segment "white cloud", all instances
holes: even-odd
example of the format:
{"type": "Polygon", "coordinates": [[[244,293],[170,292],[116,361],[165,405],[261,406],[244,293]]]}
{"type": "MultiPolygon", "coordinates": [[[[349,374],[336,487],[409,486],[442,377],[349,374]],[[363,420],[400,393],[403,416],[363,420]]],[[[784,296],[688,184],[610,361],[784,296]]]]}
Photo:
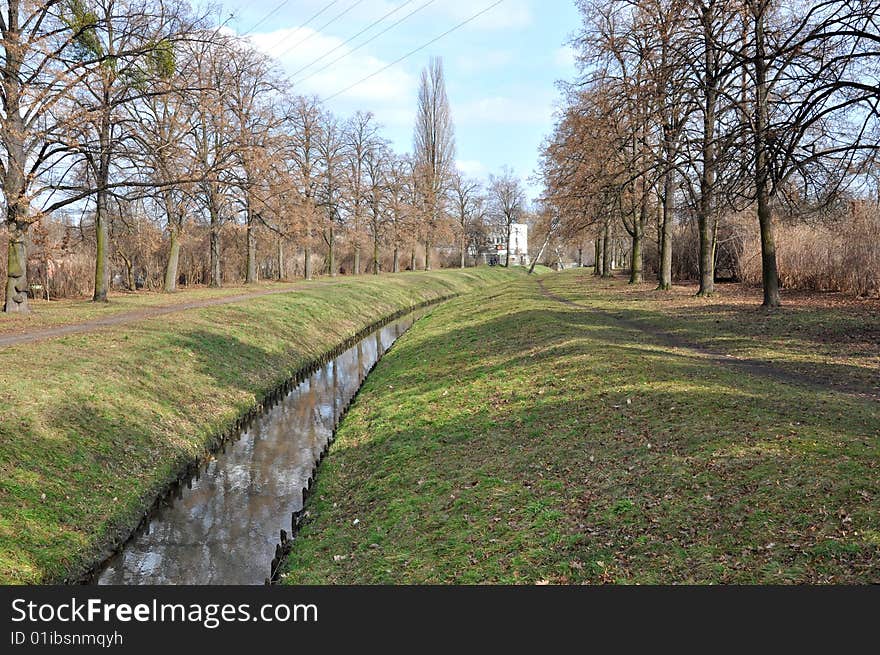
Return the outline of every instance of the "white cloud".
{"type": "Polygon", "coordinates": [[[373,75],[384,68],[388,62],[361,51],[328,66],[338,58],[352,51],[348,46],[342,46],[343,39],[315,32],[309,28],[288,28],[266,33],[254,33],[249,38],[257,48],[279,60],[286,72],[291,76],[295,92],[316,95],[323,99],[344,90],[340,97],[348,100],[388,102],[392,104],[415,95],[416,79],[400,67],[392,67],[380,73],[373,75]],[[349,89],[353,84],[371,75],[370,79],[349,89]],[[307,66],[320,58],[313,66],[307,66]],[[332,54],[322,57],[333,49],[332,54]]]}
{"type": "Polygon", "coordinates": [[[456,160],[456,168],[464,175],[470,177],[485,177],[488,173],[488,167],[480,161],[476,160],[456,160]]]}
{"type": "Polygon", "coordinates": [[[526,98],[515,98],[504,96],[493,96],[462,103],[453,107],[453,114],[456,120],[465,123],[482,123],[486,122],[511,125],[522,124],[549,123],[552,119],[554,110],[551,101],[544,102],[533,96],[526,98]]]}
{"type": "MultiPolygon", "coordinates": [[[[484,30],[508,30],[521,29],[531,25],[533,18],[527,0],[507,0],[468,24],[470,28],[484,30]]],[[[474,15],[481,9],[490,5],[489,0],[485,0],[481,3],[476,3],[472,0],[443,0],[437,10],[448,15],[460,22],[474,15]]]]}
{"type": "MultiPolygon", "coordinates": [[[[492,4],[492,0],[437,0],[425,6],[427,0],[418,0],[389,16],[385,23],[391,23],[416,10],[414,14],[402,24],[402,28],[421,22],[429,22],[434,29],[448,29],[492,4]]],[[[500,4],[483,14],[468,24],[466,28],[487,31],[520,29],[532,24],[533,18],[529,0],[505,0],[500,4]]],[[[322,13],[310,26],[319,28],[339,14],[343,14],[338,22],[334,20],[334,28],[340,24],[363,25],[390,12],[401,4],[400,0],[366,0],[355,6],[349,5],[351,11],[345,11],[346,7],[341,4],[322,13]]],[[[290,9],[274,15],[271,20],[276,22],[291,14],[309,17],[328,5],[326,0],[300,0],[295,11],[290,9]]],[[[255,15],[264,16],[270,12],[274,3],[265,0],[265,9],[261,0],[250,0],[260,5],[259,13],[254,9],[255,15]]],[[[242,20],[241,31],[247,30],[251,25],[242,20]]],[[[259,27],[265,29],[266,23],[259,27]]]]}
{"type": "Polygon", "coordinates": [[[514,59],[514,53],[509,50],[491,50],[479,53],[479,57],[460,55],[455,58],[456,69],[463,72],[471,74],[486,72],[502,68],[512,63],[514,59]]]}

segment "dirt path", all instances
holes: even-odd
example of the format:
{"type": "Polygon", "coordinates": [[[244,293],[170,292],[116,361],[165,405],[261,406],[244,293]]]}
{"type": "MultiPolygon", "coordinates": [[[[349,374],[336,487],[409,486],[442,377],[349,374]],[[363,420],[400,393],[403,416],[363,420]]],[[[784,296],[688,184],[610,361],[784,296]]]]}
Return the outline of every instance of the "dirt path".
{"type": "Polygon", "coordinates": [[[543,296],[560,303],[582,310],[586,310],[611,319],[628,328],[639,330],[653,337],[655,341],[667,347],[688,350],[698,356],[714,363],[736,369],[748,374],[766,376],[787,383],[814,388],[820,390],[831,390],[865,398],[880,399],[880,389],[871,389],[861,385],[850,384],[831,379],[825,379],[798,372],[787,370],[766,361],[737,357],[666,332],[648,323],[578,303],[554,294],[545,287],[543,280],[538,280],[538,285],[543,296]]]}
{"type": "MultiPolygon", "coordinates": [[[[260,291],[223,297],[148,308],[115,314],[110,316],[72,324],[44,328],[24,333],[0,335],[0,347],[24,344],[75,334],[86,333],[156,317],[184,311],[241,302],[265,296],[292,293],[297,293],[303,289],[287,288],[260,291]]],[[[312,286],[325,286],[330,282],[314,282],[312,286]]]]}

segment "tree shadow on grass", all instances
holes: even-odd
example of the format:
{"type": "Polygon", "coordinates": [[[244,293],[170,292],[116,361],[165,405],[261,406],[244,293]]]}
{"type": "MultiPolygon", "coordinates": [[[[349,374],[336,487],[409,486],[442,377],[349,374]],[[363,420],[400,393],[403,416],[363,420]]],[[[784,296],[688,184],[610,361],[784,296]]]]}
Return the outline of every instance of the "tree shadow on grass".
{"type": "Polygon", "coordinates": [[[213,332],[205,330],[192,330],[174,336],[170,341],[170,345],[183,349],[192,354],[200,373],[214,381],[219,386],[232,388],[252,393],[264,392],[269,390],[261,379],[265,379],[264,375],[245,376],[244,371],[277,371],[273,377],[279,383],[283,380],[290,365],[290,354],[281,352],[272,352],[244,342],[240,339],[221,332],[213,332]]]}
{"type": "Polygon", "coordinates": [[[444,345],[434,345],[435,351],[452,348],[473,354],[466,359],[475,362],[489,360],[491,364],[462,362],[465,371],[473,365],[486,374],[498,373],[519,365],[539,362],[565,354],[564,349],[576,352],[580,346],[567,342],[585,340],[619,348],[639,348],[643,356],[654,357],[662,354],[694,361],[710,362],[715,367],[727,368],[743,374],[821,392],[831,391],[864,397],[880,397],[880,376],[874,384],[866,368],[835,362],[801,362],[795,367],[756,358],[730,357],[719,350],[696,344],[686,337],[661,330],[651,330],[652,313],[627,311],[624,319],[602,312],[571,307],[557,310],[524,310],[491,319],[477,320],[466,327],[449,329],[444,345]],[[508,332],[512,329],[520,336],[530,337],[537,343],[548,342],[552,345],[530,348],[517,339],[488,339],[484,336],[508,332]]]}
{"type": "MultiPolygon", "coordinates": [[[[139,519],[145,504],[158,489],[163,474],[172,475],[176,467],[199,451],[195,443],[186,448],[183,443],[156,429],[156,415],[150,408],[137,403],[119,405],[117,399],[74,393],[45,411],[45,423],[15,437],[28,443],[12,457],[5,453],[2,511],[7,527],[0,541],[0,549],[14,548],[21,568],[28,571],[26,580],[30,583],[56,581],[83,573],[116,537],[119,530],[128,531],[139,519]],[[114,414],[117,408],[124,409],[124,414],[114,414]]],[[[20,572],[4,572],[3,579],[14,579],[20,572]]]]}
{"type": "Polygon", "coordinates": [[[880,483],[872,473],[878,449],[875,404],[838,394],[828,401],[794,384],[773,392],[774,381],[715,366],[704,358],[630,343],[631,331],[580,312],[523,310],[490,320],[477,319],[463,330],[436,331],[428,324],[401,342],[378,366],[348,418],[320,477],[312,508],[317,518],[294,550],[290,564],[296,581],[383,582],[479,582],[554,581],[717,582],[870,581],[880,575],[880,548],[863,531],[880,517],[880,483]],[[533,357],[520,355],[538,337],[549,340],[533,357]],[[571,382],[537,394],[553,377],[571,382]],[[608,396],[624,389],[632,404],[608,396]],[[418,364],[431,357],[430,375],[418,364]],[[323,566],[332,553],[345,558],[323,566]],[[488,355],[494,359],[488,366],[477,363],[488,355]],[[498,396],[525,401],[496,402],[498,396]],[[495,384],[483,384],[488,373],[495,384]]]}
{"type": "MultiPolygon", "coordinates": [[[[560,297],[542,287],[545,297],[566,306],[569,311],[581,312],[585,316],[591,316],[594,321],[642,332],[658,345],[688,350],[710,358],[717,365],[734,367],[745,373],[770,377],[783,382],[821,389],[832,388],[840,392],[880,398],[880,373],[873,373],[868,368],[835,362],[805,362],[791,363],[731,355],[731,338],[737,345],[754,344],[761,345],[761,335],[732,332],[721,332],[714,338],[702,338],[699,327],[695,333],[694,324],[703,326],[702,333],[718,332],[713,319],[702,316],[684,318],[657,311],[630,309],[607,310],[578,304],[560,297]]],[[[848,317],[839,314],[829,313],[821,319],[826,323],[838,322],[842,331],[848,317]]],[[[802,348],[808,353],[811,349],[807,342],[802,341],[802,348]]],[[[746,320],[744,333],[750,324],[746,320]]],[[[772,343],[764,343],[768,347],[773,347],[772,343]]]]}
{"type": "Polygon", "coordinates": [[[143,366],[138,372],[120,368],[108,371],[83,390],[72,389],[50,407],[40,408],[40,422],[21,420],[0,449],[0,459],[4,472],[2,484],[3,529],[0,538],[0,551],[16,552],[17,567],[30,573],[2,572],[3,579],[14,579],[20,575],[32,582],[58,579],[70,571],[79,572],[100,553],[106,540],[115,538],[118,529],[129,529],[158,490],[204,450],[210,437],[224,431],[260,397],[285,379],[291,360],[219,332],[196,330],[176,336],[162,347],[180,349],[180,367],[187,367],[185,376],[169,371],[167,357],[151,362],[145,345],[143,366]],[[241,372],[255,368],[276,373],[247,379],[241,372]]]}

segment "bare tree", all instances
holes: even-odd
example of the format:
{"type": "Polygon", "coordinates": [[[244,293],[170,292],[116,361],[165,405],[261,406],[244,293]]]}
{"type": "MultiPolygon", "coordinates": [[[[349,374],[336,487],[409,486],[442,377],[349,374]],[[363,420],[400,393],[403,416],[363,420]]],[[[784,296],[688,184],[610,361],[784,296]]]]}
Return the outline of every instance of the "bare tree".
{"type": "Polygon", "coordinates": [[[386,177],[387,229],[388,233],[387,237],[392,249],[392,272],[396,273],[400,272],[400,251],[408,242],[412,241],[412,233],[414,225],[414,208],[412,204],[411,176],[412,162],[408,157],[396,156],[392,155],[388,164],[386,177]]]}
{"type": "Polygon", "coordinates": [[[432,57],[428,66],[422,70],[418,100],[417,116],[414,137],[414,153],[419,183],[418,191],[421,197],[423,210],[423,232],[425,248],[425,270],[430,270],[430,251],[434,235],[443,212],[444,193],[452,176],[455,153],[454,129],[446,90],[442,59],[432,57]]]}
{"type": "Polygon", "coordinates": [[[342,132],[336,118],[330,112],[323,112],[321,123],[321,128],[318,134],[317,149],[320,160],[321,176],[318,188],[318,204],[323,209],[324,221],[322,235],[328,249],[327,265],[329,275],[335,277],[337,273],[336,260],[336,229],[341,221],[342,189],[344,177],[342,167],[344,163],[345,145],[342,132]]]}
{"type": "Polygon", "coordinates": [[[191,146],[195,172],[198,179],[198,200],[207,215],[209,230],[209,251],[210,287],[222,286],[221,249],[221,227],[232,214],[231,195],[235,185],[235,166],[237,134],[229,109],[229,97],[231,86],[235,83],[229,67],[228,54],[235,46],[233,39],[218,34],[214,39],[193,42],[187,56],[192,57],[197,77],[197,91],[187,97],[187,112],[192,128],[191,146]]]}
{"type": "Polygon", "coordinates": [[[63,161],[69,154],[67,131],[75,122],[71,115],[70,92],[81,83],[83,76],[103,61],[103,57],[78,57],[77,43],[88,42],[96,17],[80,3],[36,2],[25,0],[9,0],[0,11],[0,34],[2,38],[2,120],[0,124],[0,145],[2,152],[0,172],[8,240],[4,312],[29,312],[26,241],[29,228],[42,215],[31,206],[40,201],[43,212],[49,212],[82,199],[83,195],[66,193],[60,200],[50,187],[63,184],[67,170],[63,161]]]}
{"type": "Polygon", "coordinates": [[[136,170],[132,165],[132,130],[125,107],[156,91],[148,82],[155,76],[171,76],[175,63],[172,40],[179,29],[180,7],[164,2],[149,2],[145,0],[96,0],[85,14],[73,12],[76,22],[89,25],[77,40],[78,51],[84,59],[104,58],[102,63],[90,69],[76,88],[75,98],[80,108],[80,118],[71,136],[73,147],[82,158],[85,169],[82,175],[85,192],[94,188],[96,244],[95,278],[93,300],[106,302],[110,281],[108,230],[111,178],[117,177],[116,185],[129,184],[136,170]]]}
{"type": "Polygon", "coordinates": [[[165,227],[169,240],[168,255],[165,263],[163,291],[171,294],[177,287],[181,242],[187,215],[192,209],[193,183],[184,181],[193,169],[192,150],[188,145],[192,129],[186,114],[186,97],[193,73],[189,61],[184,57],[178,57],[173,71],[169,69],[158,71],[153,81],[154,93],[146,94],[137,102],[126,105],[130,121],[137,123],[131,137],[138,144],[137,153],[132,155],[136,164],[144,173],[145,179],[154,181],[155,189],[151,194],[158,209],[164,216],[165,227]]]}
{"type": "Polygon", "coordinates": [[[304,254],[304,277],[308,280],[312,279],[312,269],[313,231],[317,223],[316,208],[316,197],[320,174],[319,162],[320,156],[319,145],[321,129],[321,118],[322,112],[318,99],[314,97],[297,97],[289,110],[290,132],[291,141],[289,155],[297,171],[297,178],[299,182],[299,192],[302,198],[303,230],[302,238],[304,254]]]}
{"type": "Polygon", "coordinates": [[[520,179],[508,168],[504,168],[499,176],[490,176],[488,192],[493,214],[499,225],[504,231],[506,236],[505,245],[506,254],[505,261],[505,267],[509,267],[510,261],[510,244],[513,224],[519,223],[525,210],[526,198],[520,179]]]}
{"type": "Polygon", "coordinates": [[[379,128],[372,113],[358,111],[344,126],[343,131],[346,147],[348,190],[349,233],[353,241],[354,259],[353,269],[356,275],[361,273],[360,253],[363,222],[363,213],[367,204],[367,177],[365,171],[366,162],[382,144],[378,136],[379,128]]]}
{"type": "Polygon", "coordinates": [[[752,99],[742,105],[743,121],[753,148],[753,194],[760,228],[764,306],[773,307],[780,305],[779,283],[773,215],[775,202],[810,203],[827,206],[847,184],[849,171],[858,151],[876,151],[878,143],[865,138],[880,116],[877,109],[880,96],[877,86],[868,82],[872,58],[876,58],[880,35],[876,3],[853,0],[832,0],[814,4],[794,2],[784,9],[774,0],[744,0],[744,44],[738,55],[747,75],[743,83],[750,85],[752,99]]]}
{"type": "Polygon", "coordinates": [[[371,269],[374,275],[378,275],[381,267],[380,260],[380,246],[388,218],[390,200],[389,196],[392,183],[390,179],[391,174],[390,165],[392,155],[386,143],[379,143],[367,152],[365,162],[365,170],[368,183],[367,194],[367,204],[369,208],[368,227],[372,243],[371,269]]]}
{"type": "Polygon", "coordinates": [[[236,137],[232,148],[236,166],[236,185],[241,192],[240,197],[246,228],[246,285],[257,282],[256,245],[256,230],[269,200],[270,187],[278,187],[272,183],[277,165],[284,161],[280,155],[282,144],[275,134],[283,118],[273,104],[280,91],[280,85],[273,74],[271,62],[250,47],[236,47],[227,52],[229,84],[225,97],[236,137]]]}
{"type": "Polygon", "coordinates": [[[466,178],[456,171],[451,178],[450,194],[452,210],[456,218],[460,253],[460,268],[464,269],[466,265],[466,256],[473,221],[483,212],[485,203],[480,193],[481,188],[479,182],[466,178]]]}

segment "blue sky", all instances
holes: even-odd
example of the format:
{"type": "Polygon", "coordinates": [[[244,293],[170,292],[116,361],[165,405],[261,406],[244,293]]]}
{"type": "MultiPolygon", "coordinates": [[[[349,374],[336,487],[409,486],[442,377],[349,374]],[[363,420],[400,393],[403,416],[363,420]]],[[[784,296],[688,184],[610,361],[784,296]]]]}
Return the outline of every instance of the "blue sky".
{"type": "MultiPolygon", "coordinates": [[[[498,6],[467,25],[376,76],[326,102],[327,106],[343,118],[359,109],[372,111],[385,127],[383,132],[398,151],[410,151],[419,73],[430,56],[442,56],[446,70],[447,88],[456,129],[457,159],[464,172],[482,178],[508,164],[525,179],[533,173],[541,140],[551,131],[558,92],[554,82],[574,76],[573,60],[565,42],[580,21],[572,0],[505,0],[498,6]]],[[[371,74],[492,4],[494,0],[289,0],[254,0],[238,4],[227,2],[225,10],[234,15],[228,26],[250,37],[257,47],[278,58],[297,92],[327,98],[371,74]],[[416,12],[368,44],[324,70],[319,70],[411,13],[416,12]],[[370,24],[399,7],[396,12],[346,45],[342,43],[370,24]],[[335,48],[339,49],[298,74],[294,73],[335,48]],[[303,28],[303,23],[324,8],[324,12],[303,28]],[[272,10],[282,7],[257,26],[272,10]]]]}

